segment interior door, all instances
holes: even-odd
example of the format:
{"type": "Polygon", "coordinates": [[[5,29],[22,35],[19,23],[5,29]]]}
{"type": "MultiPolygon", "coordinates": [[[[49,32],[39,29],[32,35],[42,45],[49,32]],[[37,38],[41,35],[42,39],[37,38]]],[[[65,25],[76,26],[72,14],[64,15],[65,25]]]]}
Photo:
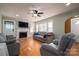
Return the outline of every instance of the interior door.
{"type": "Polygon", "coordinates": [[[3,33],[6,35],[14,35],[15,37],[15,23],[14,25],[15,22],[11,20],[4,20],[3,23],[3,33]]]}
{"type": "Polygon", "coordinates": [[[69,19],[65,21],[65,27],[64,25],[65,29],[64,32],[67,33],[71,32],[71,19],[69,19]]]}

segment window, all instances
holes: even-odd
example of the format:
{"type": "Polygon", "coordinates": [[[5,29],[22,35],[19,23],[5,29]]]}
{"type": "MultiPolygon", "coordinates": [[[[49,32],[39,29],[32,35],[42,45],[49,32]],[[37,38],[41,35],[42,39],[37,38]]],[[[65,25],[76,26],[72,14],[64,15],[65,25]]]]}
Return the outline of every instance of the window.
{"type": "Polygon", "coordinates": [[[48,22],[48,30],[46,31],[50,32],[53,32],[53,23],[52,22],[48,22]]]}
{"type": "Polygon", "coordinates": [[[40,31],[38,30],[39,26],[40,25],[36,24],[36,32],[40,31]]]}
{"type": "Polygon", "coordinates": [[[36,30],[42,32],[47,32],[47,23],[41,23],[43,24],[39,24],[36,26],[36,30]]]}
{"type": "Polygon", "coordinates": [[[53,22],[48,22],[44,23],[36,24],[36,32],[39,32],[37,31],[42,32],[53,32],[53,22]]]}
{"type": "Polygon", "coordinates": [[[43,32],[43,24],[39,24],[39,31],[42,32],[43,32]]]}
{"type": "Polygon", "coordinates": [[[14,23],[10,21],[5,21],[5,27],[8,31],[12,31],[14,28],[14,23]]]}
{"type": "Polygon", "coordinates": [[[46,32],[47,32],[47,23],[44,23],[43,26],[43,31],[46,32]]]}

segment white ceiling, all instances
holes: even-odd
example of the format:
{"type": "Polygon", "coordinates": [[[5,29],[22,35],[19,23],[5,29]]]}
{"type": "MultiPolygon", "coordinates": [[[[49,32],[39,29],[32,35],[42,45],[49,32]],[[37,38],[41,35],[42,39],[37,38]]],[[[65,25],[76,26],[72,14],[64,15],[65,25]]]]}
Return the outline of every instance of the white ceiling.
{"type": "Polygon", "coordinates": [[[17,4],[13,3],[8,3],[10,4],[4,3],[0,3],[0,13],[5,16],[13,17],[17,18],[26,19],[31,21],[35,21],[35,17],[32,17],[31,10],[37,9],[38,10],[44,12],[44,14],[40,16],[43,16],[41,17],[36,17],[37,22],[38,21],[49,17],[54,16],[61,13],[68,11],[73,9],[78,8],[79,4],[77,3],[73,4],[73,3],[68,6],[64,5],[67,3],[15,3],[17,4]],[[17,13],[19,16],[16,16],[17,13]]]}

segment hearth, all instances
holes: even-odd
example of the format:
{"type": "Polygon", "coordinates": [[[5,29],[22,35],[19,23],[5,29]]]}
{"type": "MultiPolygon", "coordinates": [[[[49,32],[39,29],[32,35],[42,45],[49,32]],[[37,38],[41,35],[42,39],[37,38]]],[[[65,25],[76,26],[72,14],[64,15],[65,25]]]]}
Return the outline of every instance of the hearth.
{"type": "Polygon", "coordinates": [[[19,38],[22,38],[27,37],[27,32],[19,32],[19,38]]]}

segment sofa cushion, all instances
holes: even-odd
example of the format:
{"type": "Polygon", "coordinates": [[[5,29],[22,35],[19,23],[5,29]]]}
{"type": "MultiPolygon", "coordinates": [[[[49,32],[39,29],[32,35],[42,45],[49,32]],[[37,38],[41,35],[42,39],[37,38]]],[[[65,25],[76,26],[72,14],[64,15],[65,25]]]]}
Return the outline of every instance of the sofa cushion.
{"type": "Polygon", "coordinates": [[[35,32],[34,35],[40,35],[40,32],[35,32]]]}
{"type": "Polygon", "coordinates": [[[48,37],[46,36],[48,35],[44,35],[44,38],[48,37]]]}
{"type": "Polygon", "coordinates": [[[6,41],[6,36],[2,33],[0,33],[0,42],[2,42],[6,41]]]}
{"type": "Polygon", "coordinates": [[[35,35],[35,37],[43,38],[43,36],[41,35],[35,35]]]}
{"type": "Polygon", "coordinates": [[[53,43],[50,43],[49,45],[54,48],[57,49],[58,49],[58,46],[53,43]]]}

